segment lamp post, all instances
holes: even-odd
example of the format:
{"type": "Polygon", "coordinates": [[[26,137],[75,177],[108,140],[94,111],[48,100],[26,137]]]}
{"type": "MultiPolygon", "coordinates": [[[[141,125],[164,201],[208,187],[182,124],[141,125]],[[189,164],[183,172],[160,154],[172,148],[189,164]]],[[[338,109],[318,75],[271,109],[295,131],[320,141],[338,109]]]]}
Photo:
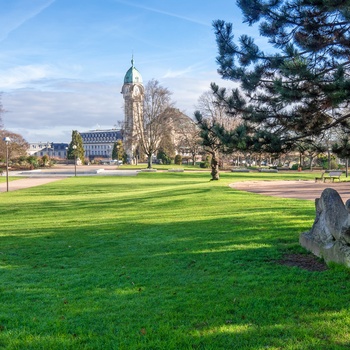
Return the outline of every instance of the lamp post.
{"type": "Polygon", "coordinates": [[[328,147],[328,170],[331,170],[331,154],[332,148],[330,147],[328,147]]]}
{"type": "Polygon", "coordinates": [[[66,162],[67,166],[69,164],[68,157],[68,147],[65,147],[65,152],[66,162]]]}
{"type": "Polygon", "coordinates": [[[8,160],[9,160],[8,147],[11,140],[9,137],[5,137],[3,140],[5,141],[6,145],[6,179],[7,189],[7,193],[9,190],[9,179],[8,168],[9,170],[8,163],[9,163],[8,160]]]}
{"type": "Polygon", "coordinates": [[[74,158],[75,172],[75,178],[77,173],[76,172],[76,162],[77,164],[76,159],[76,152],[77,146],[75,145],[72,146],[74,154],[74,158]]]}

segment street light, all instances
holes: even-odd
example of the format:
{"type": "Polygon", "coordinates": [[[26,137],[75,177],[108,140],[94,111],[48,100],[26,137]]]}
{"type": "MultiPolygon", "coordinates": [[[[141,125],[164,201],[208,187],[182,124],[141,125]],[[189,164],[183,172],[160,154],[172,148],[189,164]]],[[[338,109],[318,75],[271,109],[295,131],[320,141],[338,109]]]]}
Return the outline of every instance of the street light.
{"type": "Polygon", "coordinates": [[[119,167],[119,146],[117,143],[116,147],[117,153],[117,167],[119,167]]]}
{"type": "Polygon", "coordinates": [[[68,157],[68,147],[65,147],[65,151],[66,153],[65,154],[67,166],[69,164],[68,157]]]}
{"type": "Polygon", "coordinates": [[[77,173],[76,172],[76,162],[77,164],[76,159],[76,151],[77,147],[78,146],[74,145],[71,147],[73,148],[74,158],[75,172],[75,177],[77,173]]]}
{"type": "Polygon", "coordinates": [[[5,137],[3,140],[5,141],[6,145],[6,176],[7,190],[8,193],[9,189],[9,180],[8,167],[9,169],[8,164],[8,160],[9,156],[8,151],[8,147],[11,140],[9,137],[5,137]]]}
{"type": "Polygon", "coordinates": [[[332,148],[330,147],[328,147],[328,170],[331,170],[331,154],[332,148]]]}

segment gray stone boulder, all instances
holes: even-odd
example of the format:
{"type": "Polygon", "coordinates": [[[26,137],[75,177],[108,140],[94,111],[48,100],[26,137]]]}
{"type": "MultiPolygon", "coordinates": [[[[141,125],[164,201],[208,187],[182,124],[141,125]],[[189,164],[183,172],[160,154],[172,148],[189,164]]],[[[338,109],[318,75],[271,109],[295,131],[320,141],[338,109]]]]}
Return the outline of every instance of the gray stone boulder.
{"type": "Polygon", "coordinates": [[[320,198],[315,199],[316,215],[314,223],[310,231],[305,232],[300,235],[299,241],[302,246],[327,262],[333,262],[345,265],[350,267],[350,200],[347,201],[345,205],[337,191],[331,188],[326,188],[322,193],[320,198]]]}

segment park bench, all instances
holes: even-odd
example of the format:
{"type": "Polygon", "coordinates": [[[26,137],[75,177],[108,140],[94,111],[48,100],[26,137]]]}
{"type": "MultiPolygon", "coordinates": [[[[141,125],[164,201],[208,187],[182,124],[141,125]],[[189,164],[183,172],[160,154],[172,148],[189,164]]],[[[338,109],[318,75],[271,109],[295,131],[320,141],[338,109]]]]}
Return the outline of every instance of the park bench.
{"type": "Polygon", "coordinates": [[[321,176],[315,177],[315,182],[317,182],[319,180],[324,182],[324,178],[325,172],[322,172],[321,176]]]}
{"type": "Polygon", "coordinates": [[[320,177],[315,177],[315,182],[317,182],[317,180],[320,180],[324,182],[328,179],[333,182],[334,182],[335,179],[339,179],[337,180],[340,181],[340,176],[342,175],[342,171],[330,171],[329,173],[323,172],[320,177]]]}
{"type": "Polygon", "coordinates": [[[328,179],[333,182],[334,182],[335,179],[339,179],[337,180],[340,181],[340,176],[342,175],[342,171],[330,171],[327,176],[326,174],[324,177],[324,181],[325,183],[326,179],[328,179]]]}
{"type": "Polygon", "coordinates": [[[268,168],[270,169],[262,168],[257,170],[260,172],[265,173],[278,173],[278,169],[268,168]]]}
{"type": "Polygon", "coordinates": [[[315,171],[319,171],[323,170],[323,167],[313,167],[309,170],[315,171]]]}
{"type": "Polygon", "coordinates": [[[290,170],[290,168],[288,167],[277,167],[277,170],[286,171],[290,170]]]}
{"type": "Polygon", "coordinates": [[[248,169],[242,168],[240,169],[232,169],[231,172],[240,172],[238,173],[243,172],[250,172],[250,170],[248,169]]]}
{"type": "Polygon", "coordinates": [[[184,169],[180,168],[171,168],[173,169],[168,169],[168,172],[184,172],[184,169]]]}

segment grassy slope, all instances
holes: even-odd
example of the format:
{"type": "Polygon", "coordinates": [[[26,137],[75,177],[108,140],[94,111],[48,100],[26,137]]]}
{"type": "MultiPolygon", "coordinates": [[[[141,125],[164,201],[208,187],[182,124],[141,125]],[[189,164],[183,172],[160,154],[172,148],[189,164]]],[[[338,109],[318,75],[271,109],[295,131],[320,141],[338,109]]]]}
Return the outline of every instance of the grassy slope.
{"type": "MultiPolygon", "coordinates": [[[[298,244],[299,233],[311,227],[314,217],[314,205],[311,201],[271,198],[230,189],[226,184],[241,179],[277,178],[276,174],[224,174],[220,182],[208,182],[208,174],[191,173],[166,174],[141,174],[136,177],[95,177],[73,178],[31,189],[1,194],[0,302],[0,348],[13,349],[265,349],[344,349],[350,346],[349,323],[350,274],[346,269],[334,267],[324,272],[312,272],[280,265],[275,262],[285,253],[304,251],[298,244]]],[[[313,177],[306,174],[277,175],[281,178],[313,177]]]]}

